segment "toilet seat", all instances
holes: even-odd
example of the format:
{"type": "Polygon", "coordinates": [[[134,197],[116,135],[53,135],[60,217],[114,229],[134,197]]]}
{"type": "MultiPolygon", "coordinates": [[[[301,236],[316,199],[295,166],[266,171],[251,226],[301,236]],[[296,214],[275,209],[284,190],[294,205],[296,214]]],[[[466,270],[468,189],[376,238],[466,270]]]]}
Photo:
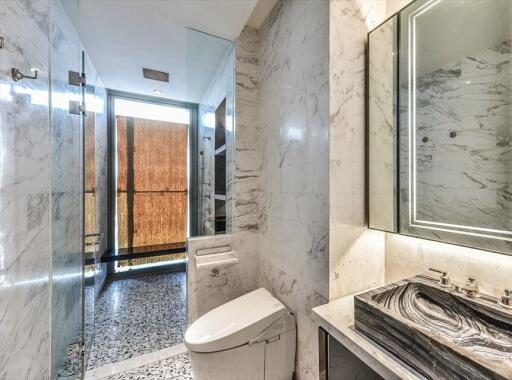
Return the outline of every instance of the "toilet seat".
{"type": "Polygon", "coordinates": [[[185,336],[185,344],[191,352],[207,353],[221,351],[248,344],[278,320],[289,314],[285,306],[265,289],[261,288],[220,306],[212,310],[195,321],[187,330],[185,336]]]}

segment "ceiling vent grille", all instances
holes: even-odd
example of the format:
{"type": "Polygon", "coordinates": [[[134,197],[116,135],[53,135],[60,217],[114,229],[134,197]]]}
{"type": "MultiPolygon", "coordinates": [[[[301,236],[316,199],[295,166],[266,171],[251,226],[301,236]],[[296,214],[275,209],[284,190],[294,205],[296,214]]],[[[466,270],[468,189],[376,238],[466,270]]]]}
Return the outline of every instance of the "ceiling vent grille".
{"type": "Polygon", "coordinates": [[[156,70],[149,69],[147,68],[143,68],[143,76],[144,78],[163,82],[169,82],[169,73],[156,70]]]}

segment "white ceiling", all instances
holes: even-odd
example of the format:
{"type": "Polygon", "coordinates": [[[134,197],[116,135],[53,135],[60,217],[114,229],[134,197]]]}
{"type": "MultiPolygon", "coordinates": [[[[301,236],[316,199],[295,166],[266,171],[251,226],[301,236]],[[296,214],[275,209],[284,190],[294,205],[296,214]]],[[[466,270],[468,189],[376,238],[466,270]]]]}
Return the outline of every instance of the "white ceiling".
{"type": "Polygon", "coordinates": [[[448,64],[452,64],[461,58],[481,51],[511,38],[512,32],[510,25],[512,14],[512,0],[494,0],[490,2],[482,0],[447,0],[437,3],[416,18],[417,70],[418,75],[431,72],[448,64]]]}
{"type": "Polygon", "coordinates": [[[234,41],[238,36],[249,18],[257,0],[80,0],[80,33],[82,42],[106,87],[113,89],[155,96],[154,90],[162,90],[161,97],[194,102],[199,102],[210,82],[221,60],[231,45],[227,40],[234,41]],[[142,67],[163,71],[170,73],[170,84],[142,78],[142,67]],[[191,29],[198,30],[221,38],[198,33],[191,29]]]}
{"type": "Polygon", "coordinates": [[[277,2],[277,0],[258,0],[256,5],[250,17],[247,22],[247,26],[248,25],[254,28],[259,29],[277,2]]]}

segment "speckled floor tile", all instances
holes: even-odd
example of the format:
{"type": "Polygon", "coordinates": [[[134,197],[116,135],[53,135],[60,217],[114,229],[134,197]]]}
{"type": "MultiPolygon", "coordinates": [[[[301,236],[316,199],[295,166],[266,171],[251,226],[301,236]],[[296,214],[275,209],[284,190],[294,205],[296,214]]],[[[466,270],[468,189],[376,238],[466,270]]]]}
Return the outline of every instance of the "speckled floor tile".
{"type": "Polygon", "coordinates": [[[172,380],[193,380],[191,369],[190,357],[188,353],[184,353],[164,360],[143,366],[111,376],[104,378],[103,380],[172,380]]]}
{"type": "Polygon", "coordinates": [[[93,345],[88,358],[87,369],[91,369],[132,358],[147,353],[156,351],[182,343],[186,325],[186,272],[175,272],[163,274],[148,275],[126,279],[116,280],[108,283],[96,302],[93,345]]]}

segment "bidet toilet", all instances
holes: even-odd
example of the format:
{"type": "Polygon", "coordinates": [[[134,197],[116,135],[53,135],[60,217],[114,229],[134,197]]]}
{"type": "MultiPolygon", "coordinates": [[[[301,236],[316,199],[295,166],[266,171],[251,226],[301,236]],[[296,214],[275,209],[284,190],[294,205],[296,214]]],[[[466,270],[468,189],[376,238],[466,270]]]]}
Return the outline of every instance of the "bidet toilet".
{"type": "Polygon", "coordinates": [[[185,336],[185,343],[190,353],[194,380],[292,380],[295,364],[296,338],[296,327],[295,318],[281,302],[274,297],[264,288],[260,288],[212,310],[195,321],[187,330],[185,336]]]}

